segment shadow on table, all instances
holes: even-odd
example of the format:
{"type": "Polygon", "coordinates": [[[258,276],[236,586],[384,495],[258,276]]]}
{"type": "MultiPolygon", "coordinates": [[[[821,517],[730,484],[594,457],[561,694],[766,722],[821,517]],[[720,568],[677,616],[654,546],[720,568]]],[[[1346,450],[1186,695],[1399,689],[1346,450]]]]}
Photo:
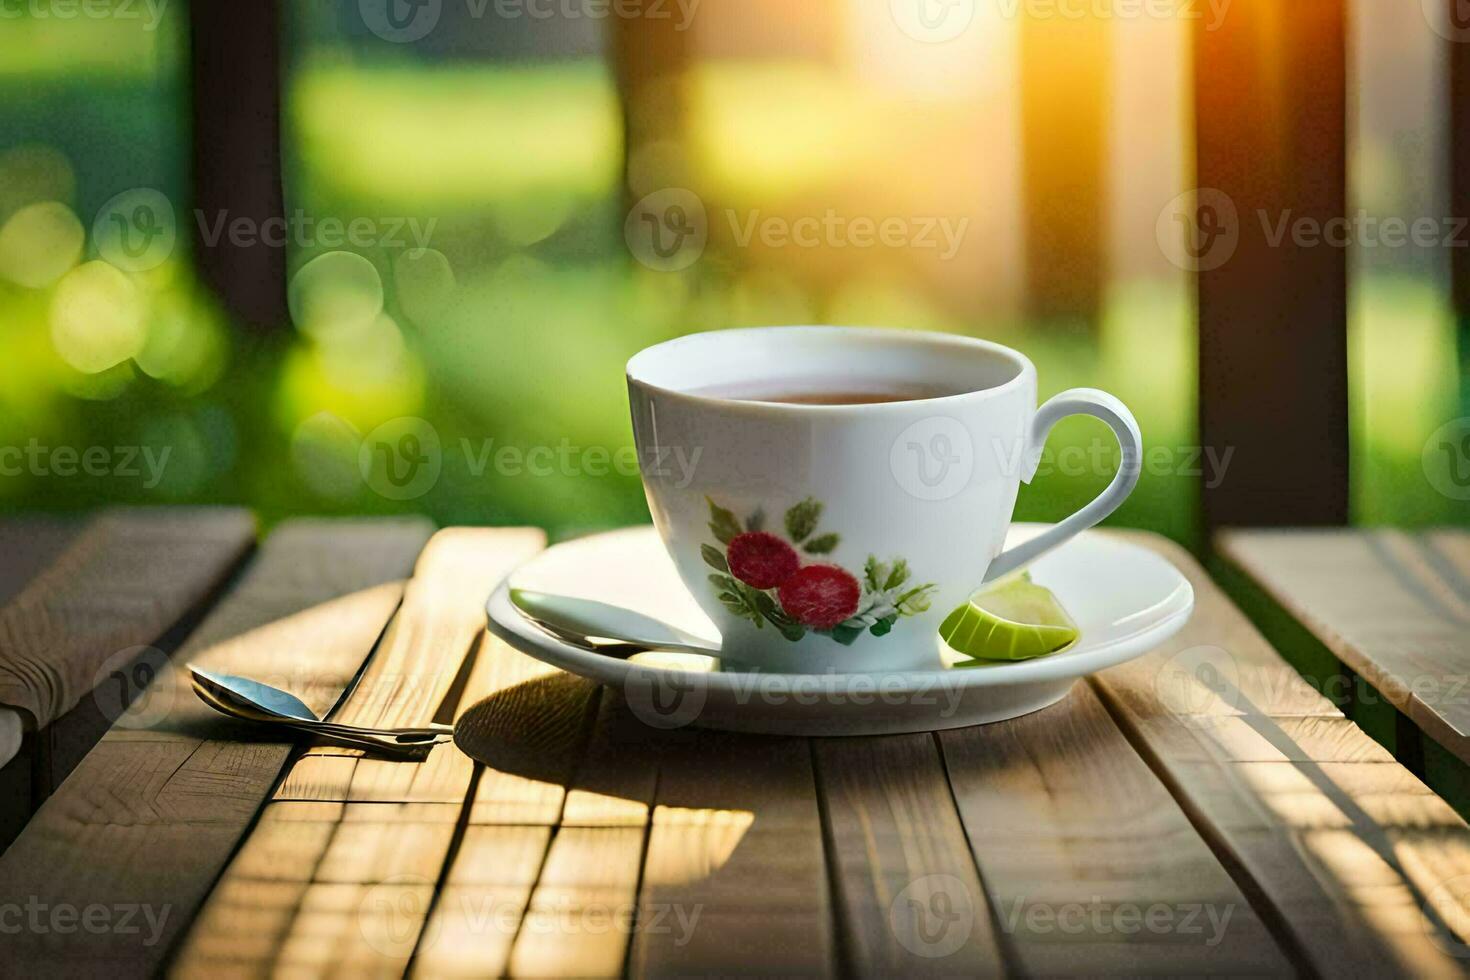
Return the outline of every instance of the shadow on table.
{"type": "Polygon", "coordinates": [[[643,724],[618,692],[570,675],[560,674],[527,682],[484,699],[460,715],[455,743],[475,760],[502,772],[570,789],[563,825],[633,827],[652,820],[641,902],[701,901],[717,908],[724,897],[748,905],[750,895],[778,879],[793,891],[791,907],[803,909],[802,918],[826,901],[827,888],[822,860],[821,821],[808,739],[730,733],[689,727],[662,731],[643,724]]]}

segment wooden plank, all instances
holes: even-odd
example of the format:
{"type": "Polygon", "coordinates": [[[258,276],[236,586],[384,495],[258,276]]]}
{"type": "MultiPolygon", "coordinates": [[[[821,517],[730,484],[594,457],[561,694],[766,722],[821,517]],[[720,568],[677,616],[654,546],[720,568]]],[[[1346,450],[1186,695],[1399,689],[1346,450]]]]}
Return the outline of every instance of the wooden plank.
{"type": "Polygon", "coordinates": [[[1227,480],[1202,490],[1206,526],[1346,524],[1348,513],[1347,249],[1295,237],[1289,226],[1277,241],[1279,223],[1305,220],[1320,230],[1346,214],[1346,73],[1345,0],[1285,3],[1274,0],[1237,0],[1217,23],[1207,16],[1196,20],[1194,74],[1199,200],[1179,262],[1198,271],[1200,415],[1202,445],[1235,452],[1227,480]]]}
{"type": "MultiPolygon", "coordinates": [[[[569,957],[586,966],[567,937],[543,946],[544,931],[522,931],[552,839],[566,805],[569,786],[607,757],[594,738],[589,744],[589,721],[604,693],[599,686],[553,669],[487,637],[468,687],[468,706],[457,723],[456,744],[481,764],[479,780],[468,809],[465,841],[452,860],[447,881],[415,959],[413,973],[420,976],[483,976],[508,972],[557,973],[553,966],[569,957]]],[[[558,849],[554,866],[575,865],[587,858],[586,844],[563,828],[555,833],[558,849]]],[[[598,933],[594,944],[605,951],[626,945],[626,930],[598,919],[607,929],[598,933]]],[[[606,898],[593,896],[586,911],[566,912],[578,923],[598,914],[596,906],[606,898]]],[[[562,904],[576,898],[571,880],[545,901],[562,904]]],[[[535,920],[545,926],[549,913],[544,902],[535,920]]],[[[642,831],[635,826],[637,855],[641,855],[642,831]]],[[[596,859],[609,860],[607,843],[596,859]]]]}
{"type": "Polygon", "coordinates": [[[1292,972],[1289,962],[1246,899],[1155,774],[1141,760],[1088,686],[1080,684],[1065,701],[1044,711],[996,725],[942,733],[939,737],[963,823],[1000,926],[1021,972],[1035,976],[1184,974],[1283,975],[1292,972]]]}
{"type": "Polygon", "coordinates": [[[839,914],[839,930],[849,972],[864,976],[995,976],[1006,971],[984,888],[978,876],[934,736],[922,735],[812,741],[839,914]]]}
{"type": "MultiPolygon", "coordinates": [[[[552,843],[521,922],[509,964],[509,975],[520,977],[572,976],[585,978],[621,977],[636,910],[645,832],[637,827],[561,828],[552,843]]],[[[656,923],[643,923],[647,928],[670,931],[677,946],[698,923],[671,915],[656,923]]]]}
{"type": "Polygon", "coordinates": [[[1464,761],[1470,761],[1470,567],[1459,567],[1456,560],[1470,566],[1470,532],[1448,532],[1431,537],[1395,531],[1349,531],[1232,532],[1218,535],[1217,546],[1338,657],[1429,735],[1464,761]]]}
{"type": "Polygon", "coordinates": [[[1196,591],[1196,611],[1185,629],[1157,652],[1099,674],[1093,685],[1138,752],[1165,781],[1206,840],[1241,880],[1257,911],[1305,968],[1322,975],[1461,975],[1470,902],[1462,877],[1470,873],[1470,830],[1459,816],[1291,670],[1182,548],[1153,535],[1129,535],[1165,556],[1188,575],[1196,591]]]}
{"type": "Polygon", "coordinates": [[[0,554],[5,555],[5,561],[0,564],[0,604],[8,603],[41,572],[52,564],[84,528],[86,520],[61,516],[23,515],[0,519],[0,554]]]}
{"type": "Polygon", "coordinates": [[[649,728],[633,715],[623,694],[609,688],[601,690],[601,699],[582,759],[568,791],[561,822],[563,827],[648,827],[656,795],[660,748],[663,743],[658,730],[649,728]]]}
{"type": "MultiPolygon", "coordinates": [[[[237,725],[208,709],[189,691],[183,670],[167,667],[41,810],[0,862],[0,889],[6,902],[35,898],[53,907],[136,906],[159,917],[155,933],[28,931],[8,939],[7,963],[17,974],[63,973],[74,976],[140,977],[151,975],[193,915],[277,779],[292,744],[237,725]]],[[[348,677],[365,658],[396,605],[401,588],[394,580],[407,573],[430,531],[422,521],[311,521],[285,523],[268,539],[236,588],[210,615],[174,659],[177,665],[199,658],[242,673],[283,671],[307,649],[322,671],[348,677]]],[[[297,693],[327,703],[331,693],[317,686],[297,693]]]]}
{"type": "MultiPolygon", "coordinates": [[[[172,967],[176,976],[276,972],[311,974],[348,970],[375,975],[402,975],[419,949],[432,950],[441,925],[423,929],[435,904],[435,887],[452,852],[456,831],[468,818],[475,766],[454,744],[438,746],[424,761],[392,761],[365,757],[351,749],[311,748],[289,771],[267,812],[309,813],[332,826],[305,832],[289,845],[290,856],[262,870],[256,849],[270,849],[271,829],[262,824],[227,870],[172,967]],[[257,893],[273,902],[269,924],[280,941],[265,945],[238,934],[239,923],[229,913],[240,902],[257,893]],[[281,889],[282,874],[301,885],[299,889],[281,889]],[[268,840],[256,845],[262,827],[268,840]]],[[[541,547],[545,538],[538,531],[453,529],[435,534],[421,554],[400,606],[363,675],[334,716],[364,725],[419,724],[432,720],[446,705],[451,718],[460,701],[479,701],[516,672],[499,662],[524,659],[521,676],[552,670],[484,637],[483,601],[502,576],[541,547]],[[478,642],[478,653],[465,685],[457,689],[454,682],[478,642]]]]}
{"type": "MultiPolygon", "coordinates": [[[[544,546],[544,533],[529,529],[482,529],[456,528],[439,533],[430,541],[408,586],[401,611],[392,621],[376,655],[350,698],[334,719],[345,724],[385,727],[424,724],[432,721],[474,642],[485,632],[484,600],[507,573],[544,546]]],[[[492,657],[487,660],[492,668],[504,658],[492,657]]],[[[495,646],[497,650],[509,654],[507,647],[495,646]]]]}
{"type": "MultiPolygon", "coordinates": [[[[56,558],[82,529],[83,521],[58,518],[25,516],[0,520],[0,555],[6,556],[0,564],[0,605],[7,603],[56,558]]],[[[38,761],[34,741],[27,746],[24,735],[24,719],[17,709],[0,706],[0,854],[15,839],[40,802],[33,786],[33,770],[38,761]]]]}
{"type": "MultiPolygon", "coordinates": [[[[510,976],[621,976],[635,926],[655,926],[637,921],[637,900],[657,780],[662,734],[637,721],[620,693],[598,687],[599,705],[578,764],[567,788],[559,828],[531,889],[523,897],[524,920],[509,943],[491,950],[510,976]]],[[[673,916],[655,925],[662,931],[688,927],[673,916]]],[[[533,749],[516,754],[526,761],[543,754],[533,749]]],[[[562,702],[573,707],[579,702],[575,694],[569,691],[562,702]]],[[[530,738],[528,747],[546,743],[546,738],[530,738]]],[[[578,679],[558,674],[555,679],[568,684],[578,679]]],[[[551,723],[545,727],[564,730],[566,723],[551,723]]],[[[518,762],[515,767],[525,771],[527,762],[518,762]]]]}
{"type": "Polygon", "coordinates": [[[550,844],[552,828],[538,826],[472,825],[467,827],[419,944],[411,975],[422,977],[482,977],[502,974],[550,844]]]}
{"type": "MultiPolygon", "coordinates": [[[[382,648],[334,719],[365,725],[416,724],[410,717],[430,721],[449,691],[461,661],[472,654],[467,680],[459,696],[457,745],[438,745],[422,763],[366,758],[356,750],[326,747],[313,748],[297,761],[276,793],[276,798],[370,802],[462,803],[474,769],[474,760],[489,757],[502,745],[528,753],[538,766],[552,759],[575,758],[596,684],[567,676],[484,633],[483,600],[496,579],[534,552],[544,542],[539,532],[458,530],[435,537],[421,564],[444,578],[432,588],[412,582],[402,610],[383,638],[382,648]],[[561,728],[549,734],[545,722],[556,717],[561,728]],[[423,698],[423,708],[412,706],[414,696],[423,698]],[[448,651],[459,650],[457,661],[448,651]]],[[[569,771],[540,781],[490,767],[479,780],[474,823],[556,823],[569,771]]]]}
{"type": "Polygon", "coordinates": [[[190,616],[214,594],[254,544],[254,522],[249,512],[238,509],[123,509],[101,513],[0,609],[0,703],[19,709],[31,729],[44,729],[75,708],[116,671],[126,692],[120,698],[105,690],[99,706],[127,700],[137,689],[128,670],[136,658],[130,652],[159,642],[174,625],[190,616]]]}
{"type": "Polygon", "coordinates": [[[254,523],[248,512],[232,508],[182,509],[116,508],[90,519],[20,518],[0,522],[0,554],[6,555],[0,579],[0,697],[0,712],[0,851],[12,842],[41,803],[76,766],[140,689],[131,679],[148,677],[182,640],[254,544],[254,523]],[[20,731],[30,725],[22,757],[20,731]]]}
{"type": "Polygon", "coordinates": [[[630,970],[644,976],[748,974],[831,975],[838,972],[820,817],[808,743],[802,739],[764,738],[698,730],[665,734],[654,813],[638,906],[630,970]],[[688,929],[654,931],[641,923],[690,923],[688,929]]]}
{"type": "Polygon", "coordinates": [[[264,831],[265,845],[258,846],[254,832],[221,885],[223,896],[282,882],[299,883],[302,890],[290,892],[295,904],[279,907],[275,942],[262,948],[227,917],[232,901],[216,909],[212,898],[173,972],[178,975],[257,972],[240,953],[252,950],[278,974],[401,976],[417,943],[417,930],[429,908],[440,867],[454,835],[462,805],[440,804],[404,809],[373,804],[343,804],[335,821],[295,821],[279,835],[273,834],[272,811],[278,807],[310,805],[272,803],[256,832],[264,831]],[[284,843],[269,847],[274,836],[284,843]]]}

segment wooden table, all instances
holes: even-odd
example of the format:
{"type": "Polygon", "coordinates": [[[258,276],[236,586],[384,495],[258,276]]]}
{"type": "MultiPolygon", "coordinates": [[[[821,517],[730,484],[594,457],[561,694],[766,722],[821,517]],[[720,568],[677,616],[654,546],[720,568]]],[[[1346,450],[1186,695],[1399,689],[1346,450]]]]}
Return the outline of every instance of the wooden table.
{"type": "Polygon", "coordinates": [[[1397,530],[1233,531],[1220,535],[1219,550],[1259,583],[1272,599],[1303,624],[1338,659],[1431,738],[1464,763],[1470,763],[1470,532],[1450,529],[1410,535],[1397,530]]]}
{"type": "Polygon", "coordinates": [[[1185,552],[1155,536],[1129,535],[1184,568],[1198,592],[1194,621],[1164,649],[1080,683],[1062,704],[1008,723],[930,735],[816,741],[644,728],[615,694],[522,656],[484,633],[481,603],[495,581],[544,544],[531,530],[429,529],[416,521],[297,521],[278,526],[173,657],[172,663],[60,785],[0,861],[0,976],[363,976],[854,974],[871,976],[1029,974],[1461,975],[1470,961],[1470,827],[1444,802],[1297,675],[1185,552]],[[193,697],[176,665],[190,661],[300,682],[309,701],[329,705],[371,652],[366,672],[337,715],[358,724],[403,724],[458,718],[458,739],[418,763],[366,758],[351,750],[286,742],[217,717],[193,697]]]}

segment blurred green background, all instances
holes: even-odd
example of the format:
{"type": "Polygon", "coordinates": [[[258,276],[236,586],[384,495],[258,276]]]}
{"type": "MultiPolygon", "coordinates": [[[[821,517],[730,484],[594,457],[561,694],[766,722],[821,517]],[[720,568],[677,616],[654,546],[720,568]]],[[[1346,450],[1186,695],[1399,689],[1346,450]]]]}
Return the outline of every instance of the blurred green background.
{"type": "MultiPolygon", "coordinates": [[[[1155,232],[1162,207],[1191,185],[1187,23],[1159,23],[1114,30],[1109,125],[1108,279],[1095,320],[1083,324],[1025,312],[1013,25],[997,20],[942,57],[899,36],[873,3],[822,3],[782,24],[742,21],[731,5],[709,0],[680,89],[627,109],[619,96],[606,21],[521,21],[471,36],[444,22],[424,44],[393,44],[367,30],[355,4],[305,3],[289,7],[285,120],[287,213],[370,222],[369,243],[336,247],[306,233],[289,251],[292,322],[264,334],[233,325],[194,279],[189,252],[187,81],[182,4],[165,5],[161,19],[44,17],[44,2],[0,27],[0,447],[144,447],[169,454],[160,476],[55,472],[27,464],[0,477],[0,507],[62,510],[111,503],[225,502],[252,506],[269,522],[289,514],[425,512],[441,523],[528,523],[563,533],[648,519],[637,476],[558,465],[541,474],[495,464],[496,449],[551,447],[580,462],[631,444],[621,366],[640,347],[687,332],[743,325],[830,322],[955,331],[1016,345],[1037,361],[1044,396],[1078,384],[1108,388],[1132,406],[1153,449],[1140,490],[1112,520],[1197,544],[1199,481],[1228,476],[1228,446],[1205,458],[1196,447],[1195,321],[1191,277],[1171,263],[1155,232]],[[929,249],[741,245],[726,214],[793,219],[834,210],[847,216],[967,219],[963,245],[952,258],[929,249]],[[668,187],[692,188],[710,210],[710,247],[690,268],[665,272],[642,263],[623,231],[630,201],[668,187]],[[424,494],[402,501],[377,492],[357,464],[363,437],[404,416],[423,420],[440,439],[442,475],[424,494]],[[174,207],[177,246],[151,270],[120,270],[105,256],[109,202],[140,187],[158,190],[174,207]],[[668,135],[626,152],[625,112],[678,115],[668,135]]],[[[1455,341],[1442,254],[1354,255],[1351,329],[1354,520],[1412,525],[1466,521],[1466,507],[1431,487],[1420,459],[1432,432],[1458,415],[1455,341]]],[[[1437,134],[1408,60],[1358,57],[1353,132],[1353,206],[1390,214],[1420,214],[1437,134]]],[[[1019,519],[1054,520],[1078,506],[1107,483],[1116,454],[1097,427],[1076,419],[1053,435],[1051,467],[1021,498],[1019,519]]],[[[1356,31],[1396,30],[1362,3],[1356,31]]]]}

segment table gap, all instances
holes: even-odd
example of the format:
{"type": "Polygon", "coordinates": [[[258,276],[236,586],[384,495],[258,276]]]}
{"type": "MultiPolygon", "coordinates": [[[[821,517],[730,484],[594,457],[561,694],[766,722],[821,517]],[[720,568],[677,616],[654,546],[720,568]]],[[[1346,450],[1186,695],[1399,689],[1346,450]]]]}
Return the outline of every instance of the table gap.
{"type": "Polygon", "coordinates": [[[821,764],[814,740],[809,737],[806,741],[811,764],[822,839],[824,864],[830,897],[834,961],[839,976],[856,976],[853,956],[846,937],[844,920],[848,913],[843,898],[837,863],[837,853],[829,810],[829,804],[822,774],[821,764]]]}
{"type": "Polygon", "coordinates": [[[1103,706],[1129,744],[1178,804],[1185,817],[1250,904],[1271,937],[1302,976],[1325,980],[1312,962],[1310,955],[1287,924],[1286,914],[1272,899],[1268,892],[1236,857],[1223,837],[1210,822],[1206,813],[1197,807],[1185,788],[1173,778],[1163,760],[1129,720],[1126,713],[1103,684],[1090,677],[1083,681],[1092,686],[1103,706]]]}
{"type": "MultiPolygon", "coordinates": [[[[1005,927],[996,897],[988,883],[967,828],[964,835],[967,851],[984,895],[997,947],[1008,975],[1013,976],[1024,976],[1022,958],[1011,934],[1005,927]]],[[[944,775],[945,784],[949,791],[949,799],[963,828],[965,822],[953,783],[949,762],[946,756],[940,731],[928,733],[938,755],[944,775]]]]}

